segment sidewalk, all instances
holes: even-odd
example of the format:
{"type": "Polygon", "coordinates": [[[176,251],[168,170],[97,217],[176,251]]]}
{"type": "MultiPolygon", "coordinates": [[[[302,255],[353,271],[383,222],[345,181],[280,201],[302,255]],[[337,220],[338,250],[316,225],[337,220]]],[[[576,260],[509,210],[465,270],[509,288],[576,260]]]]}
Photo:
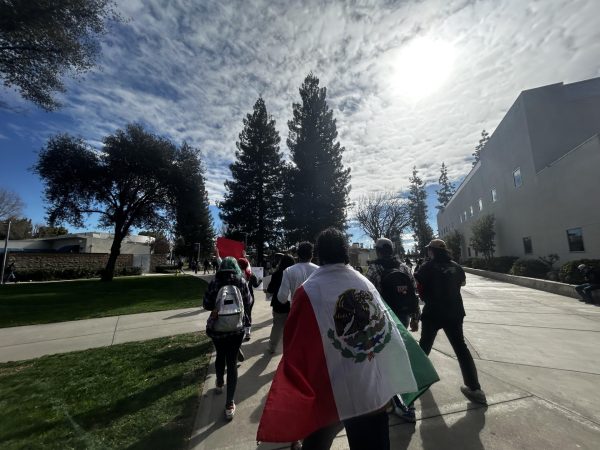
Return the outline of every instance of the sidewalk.
{"type": "MultiPolygon", "coordinates": [[[[0,328],[0,362],[24,360],[47,355],[107,346],[128,342],[139,341],[185,333],[204,330],[208,313],[202,309],[202,299],[198,298],[198,308],[191,308],[161,311],[55,323],[4,328],[0,328]]],[[[214,275],[194,275],[191,271],[186,274],[210,281],[214,275]]],[[[175,276],[172,274],[152,274],[148,276],[175,276]]]]}
{"type": "MultiPolygon", "coordinates": [[[[485,407],[471,403],[460,393],[462,379],[457,361],[445,336],[440,332],[430,356],[441,378],[416,404],[417,424],[404,424],[395,416],[390,416],[391,449],[431,450],[532,449],[597,449],[600,441],[600,352],[596,343],[600,329],[600,316],[598,309],[568,298],[468,275],[468,284],[464,294],[468,317],[465,326],[465,332],[479,371],[480,381],[487,394],[489,405],[485,407]],[[558,325],[569,327],[576,336],[566,340],[558,325]],[[586,354],[585,361],[573,362],[573,356],[586,354]]],[[[189,450],[257,449],[256,432],[270,385],[281,356],[279,352],[273,356],[264,353],[270,331],[270,308],[262,292],[256,291],[256,303],[253,310],[254,329],[251,340],[241,346],[247,358],[240,366],[236,396],[237,414],[231,423],[223,418],[225,397],[214,393],[214,361],[210,366],[204,386],[189,446],[189,450]]],[[[333,449],[346,449],[348,443],[342,431],[334,442],[333,449]]],[[[258,449],[287,449],[289,444],[262,444],[258,449]]]]}

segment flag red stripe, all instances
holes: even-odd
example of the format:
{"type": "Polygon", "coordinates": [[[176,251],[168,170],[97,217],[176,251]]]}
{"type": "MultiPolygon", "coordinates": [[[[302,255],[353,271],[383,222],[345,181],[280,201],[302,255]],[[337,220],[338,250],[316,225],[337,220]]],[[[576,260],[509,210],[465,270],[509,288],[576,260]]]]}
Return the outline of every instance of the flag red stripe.
{"type": "Polygon", "coordinates": [[[257,442],[291,442],[302,439],[318,429],[339,421],[337,409],[329,377],[320,330],[310,300],[301,286],[294,295],[291,311],[286,322],[283,341],[284,353],[277,370],[270,390],[257,432],[257,442]]]}

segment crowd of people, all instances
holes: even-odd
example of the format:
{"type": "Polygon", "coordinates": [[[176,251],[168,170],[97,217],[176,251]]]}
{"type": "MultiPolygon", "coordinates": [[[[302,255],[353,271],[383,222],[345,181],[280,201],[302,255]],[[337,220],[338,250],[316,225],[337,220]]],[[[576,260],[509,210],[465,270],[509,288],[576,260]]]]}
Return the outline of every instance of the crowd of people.
{"type": "MultiPolygon", "coordinates": [[[[464,307],[460,291],[466,282],[465,274],[460,265],[453,261],[443,240],[433,239],[427,247],[427,259],[419,262],[414,271],[395,255],[393,243],[387,238],[378,239],[375,246],[377,258],[371,262],[364,276],[349,265],[348,248],[345,236],[340,230],[328,229],[320,234],[316,243],[317,260],[321,267],[313,263],[313,243],[301,242],[297,248],[297,262],[291,254],[282,255],[266,289],[266,295],[272,308],[273,322],[266,350],[267,354],[275,354],[284,335],[283,354],[294,351],[295,341],[300,341],[301,334],[288,327],[294,303],[308,286],[326,289],[319,286],[326,279],[330,284],[333,278],[323,276],[325,272],[335,275],[335,292],[343,292],[340,296],[320,296],[321,305],[314,311],[317,321],[321,320],[319,315],[334,308],[336,312],[336,321],[346,314],[338,311],[345,287],[359,285],[372,292],[392,311],[383,316],[389,321],[394,315],[405,328],[417,331],[420,323],[422,328],[419,344],[423,352],[428,355],[439,330],[444,330],[458,359],[464,382],[461,392],[471,401],[486,404],[486,397],[479,383],[477,371],[463,334],[464,307]],[[421,311],[419,299],[425,304],[421,311]]],[[[216,393],[222,393],[226,384],[225,417],[231,421],[235,413],[235,390],[237,382],[237,363],[243,360],[241,349],[243,339],[250,340],[251,314],[254,302],[253,289],[261,283],[252,273],[248,259],[228,257],[221,260],[219,267],[205,294],[204,307],[211,311],[206,328],[215,345],[216,393]]],[[[353,417],[338,418],[337,422],[310,433],[292,443],[292,448],[328,448],[341,426],[346,427],[350,448],[389,449],[389,437],[387,431],[387,414],[393,412],[407,422],[415,422],[415,410],[413,404],[405,404],[400,395],[391,395],[385,406],[353,417]],[[372,434],[363,431],[374,428],[383,430],[374,442],[372,434]]],[[[377,390],[376,386],[364,385],[355,388],[368,392],[377,390]]],[[[344,378],[345,372],[329,368],[333,372],[344,378]]],[[[408,392],[397,389],[394,393],[408,392]]],[[[399,385],[407,380],[398,380],[399,385]]]]}

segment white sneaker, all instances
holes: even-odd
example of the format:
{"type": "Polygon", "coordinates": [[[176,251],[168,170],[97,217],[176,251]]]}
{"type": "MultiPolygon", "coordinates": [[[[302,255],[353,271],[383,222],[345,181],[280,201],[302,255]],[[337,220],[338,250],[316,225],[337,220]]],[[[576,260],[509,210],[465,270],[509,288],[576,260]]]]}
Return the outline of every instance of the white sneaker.
{"type": "Polygon", "coordinates": [[[463,386],[460,388],[463,395],[473,402],[485,405],[487,405],[487,401],[485,393],[480,389],[472,390],[466,386],[463,386]]]}
{"type": "Polygon", "coordinates": [[[232,420],[235,414],[235,412],[236,408],[235,403],[232,402],[225,410],[225,418],[228,420],[232,420]]]}

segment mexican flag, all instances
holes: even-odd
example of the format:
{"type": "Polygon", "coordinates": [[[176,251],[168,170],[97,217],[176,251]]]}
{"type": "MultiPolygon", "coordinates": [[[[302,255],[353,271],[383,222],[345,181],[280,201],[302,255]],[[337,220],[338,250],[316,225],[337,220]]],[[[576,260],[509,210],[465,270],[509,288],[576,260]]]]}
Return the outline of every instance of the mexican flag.
{"type": "Polygon", "coordinates": [[[257,442],[291,442],[302,439],[320,428],[384,408],[395,394],[402,394],[406,403],[413,401],[439,378],[428,358],[385,304],[373,285],[349,265],[335,264],[319,267],[295,293],[290,314],[285,325],[283,342],[284,352],[269,392],[257,432],[257,442]]]}

